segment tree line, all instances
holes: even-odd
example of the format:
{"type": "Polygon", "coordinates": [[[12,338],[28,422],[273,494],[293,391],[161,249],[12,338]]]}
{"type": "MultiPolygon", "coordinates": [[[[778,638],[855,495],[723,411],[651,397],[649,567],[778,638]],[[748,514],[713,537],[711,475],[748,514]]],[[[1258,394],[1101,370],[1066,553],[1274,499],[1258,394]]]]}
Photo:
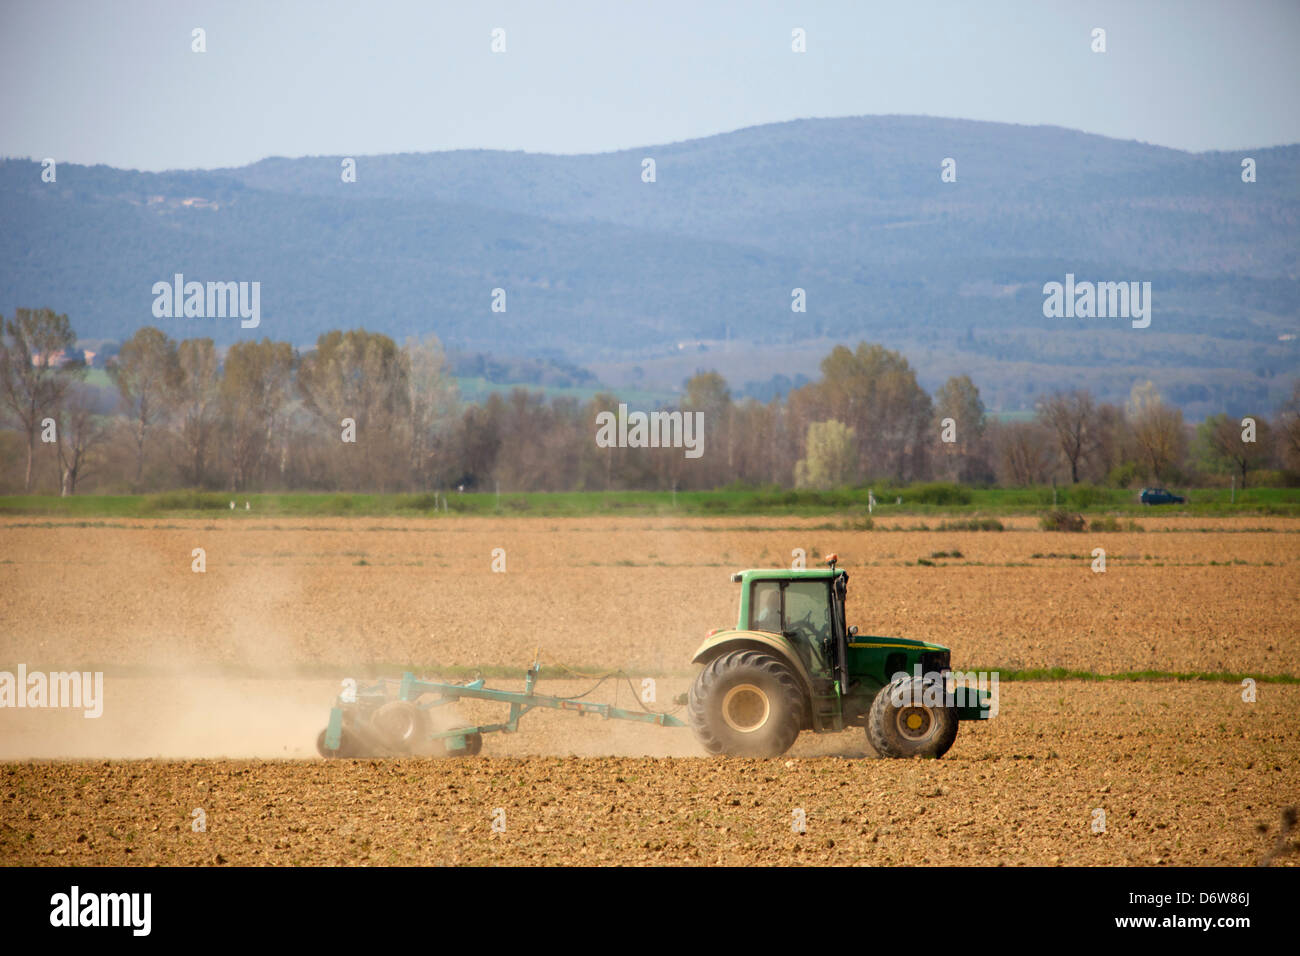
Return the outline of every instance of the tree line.
{"type": "Polygon", "coordinates": [[[585,401],[520,388],[471,404],[461,402],[443,349],[435,336],[398,342],[365,329],[327,332],[305,353],[267,338],[240,342],[221,353],[210,338],[175,340],[154,326],[141,328],[108,363],[108,385],[95,385],[75,352],[76,337],[67,317],[46,309],[20,309],[4,321],[0,338],[1,488],[10,492],[77,494],[196,489],[335,491],[709,489],[735,484],[823,488],[939,479],[974,484],[1025,486],[1055,481],[1129,485],[1290,482],[1300,473],[1300,379],[1275,415],[1216,416],[1193,426],[1148,382],[1136,384],[1124,405],[1099,402],[1085,389],[1043,395],[1032,420],[998,421],[986,413],[978,388],[967,375],[951,377],[931,396],[904,357],[879,345],[836,346],[821,364],[821,377],[772,400],[735,399],[722,375],[702,370],[687,380],[676,411],[703,413],[703,455],[688,459],[679,448],[598,447],[597,415],[618,408],[619,397],[602,392],[585,401]]]}

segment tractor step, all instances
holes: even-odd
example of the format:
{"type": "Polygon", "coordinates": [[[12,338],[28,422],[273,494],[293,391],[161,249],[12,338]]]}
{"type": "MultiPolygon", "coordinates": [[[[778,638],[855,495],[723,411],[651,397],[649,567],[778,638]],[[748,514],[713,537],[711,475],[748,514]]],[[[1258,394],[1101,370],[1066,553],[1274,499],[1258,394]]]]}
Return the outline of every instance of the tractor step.
{"type": "Polygon", "coordinates": [[[830,694],[815,695],[811,697],[812,710],[811,714],[813,729],[817,732],[832,732],[842,729],[842,703],[833,683],[829,686],[830,694]]]}

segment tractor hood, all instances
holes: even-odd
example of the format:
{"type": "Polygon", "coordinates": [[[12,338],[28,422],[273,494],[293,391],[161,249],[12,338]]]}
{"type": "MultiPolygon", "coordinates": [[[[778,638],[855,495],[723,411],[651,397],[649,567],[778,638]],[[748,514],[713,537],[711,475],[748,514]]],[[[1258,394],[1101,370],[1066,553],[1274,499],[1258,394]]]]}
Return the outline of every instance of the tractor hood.
{"type": "Polygon", "coordinates": [[[949,648],[945,646],[913,639],[889,637],[866,636],[860,634],[849,638],[849,648],[876,649],[895,648],[914,650],[941,652],[949,652],[949,648]]]}

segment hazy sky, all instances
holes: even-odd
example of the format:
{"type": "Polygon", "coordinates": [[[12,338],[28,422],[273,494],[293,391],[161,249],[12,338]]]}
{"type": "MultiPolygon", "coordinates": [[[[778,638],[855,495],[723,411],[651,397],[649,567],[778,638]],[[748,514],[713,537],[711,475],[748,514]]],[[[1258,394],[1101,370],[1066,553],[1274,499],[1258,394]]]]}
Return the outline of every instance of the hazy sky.
{"type": "Polygon", "coordinates": [[[657,144],[794,118],[897,113],[1054,125],[1190,150],[1245,148],[1300,142],[1300,2],[963,2],[724,3],[720,2],[399,2],[85,2],[0,0],[0,154],[153,170],[240,165],[271,155],[347,154],[486,148],[575,153],[657,144]],[[791,30],[807,30],[807,53],[791,53],[791,30]],[[206,29],[207,53],[191,53],[192,28],[206,29]],[[1091,30],[1106,29],[1107,53],[1091,52],[1091,30]],[[491,53],[491,31],[505,29],[507,53],[491,53]]]}

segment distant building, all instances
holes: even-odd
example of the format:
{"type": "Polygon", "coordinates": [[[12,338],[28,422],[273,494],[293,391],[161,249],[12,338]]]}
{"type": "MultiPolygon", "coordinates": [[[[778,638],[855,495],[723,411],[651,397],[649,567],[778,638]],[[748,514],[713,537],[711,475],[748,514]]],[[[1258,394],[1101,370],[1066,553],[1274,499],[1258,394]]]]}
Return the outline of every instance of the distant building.
{"type": "Polygon", "coordinates": [[[43,353],[34,352],[31,358],[32,367],[60,367],[66,364],[84,361],[87,366],[92,365],[97,352],[93,351],[85,351],[76,348],[69,350],[59,350],[49,354],[49,363],[45,363],[43,353]]]}
{"type": "Polygon", "coordinates": [[[61,366],[68,360],[65,350],[59,350],[49,354],[48,362],[42,353],[36,352],[32,353],[31,361],[33,367],[48,367],[61,366]]]}

